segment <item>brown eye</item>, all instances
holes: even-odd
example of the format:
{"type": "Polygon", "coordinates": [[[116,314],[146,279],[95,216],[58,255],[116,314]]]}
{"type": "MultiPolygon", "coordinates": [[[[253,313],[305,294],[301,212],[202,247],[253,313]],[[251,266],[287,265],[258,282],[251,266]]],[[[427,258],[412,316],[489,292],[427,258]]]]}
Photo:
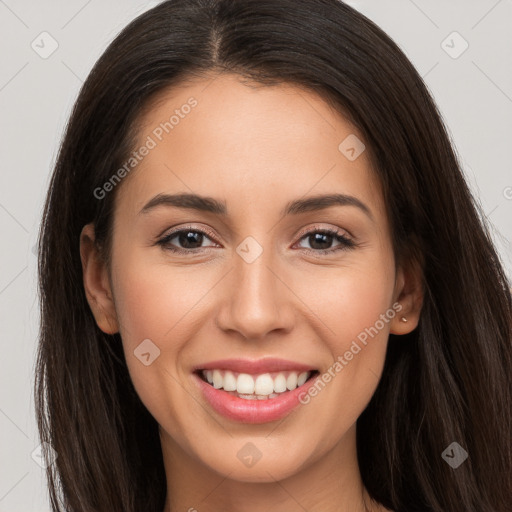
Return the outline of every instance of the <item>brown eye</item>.
{"type": "Polygon", "coordinates": [[[319,230],[310,231],[302,236],[300,240],[305,240],[309,243],[311,248],[304,248],[309,252],[324,254],[331,253],[341,250],[346,250],[356,246],[355,242],[348,238],[340,232],[332,230],[323,229],[319,230]],[[332,243],[338,242],[339,245],[331,249],[332,243]]]}
{"type": "Polygon", "coordinates": [[[206,249],[213,246],[202,247],[202,245],[205,240],[210,240],[210,238],[206,232],[202,230],[194,228],[181,228],[170,233],[159,240],[157,244],[161,246],[166,250],[178,253],[189,253],[197,252],[203,249],[206,249]],[[176,245],[180,245],[177,248],[176,245]]]}

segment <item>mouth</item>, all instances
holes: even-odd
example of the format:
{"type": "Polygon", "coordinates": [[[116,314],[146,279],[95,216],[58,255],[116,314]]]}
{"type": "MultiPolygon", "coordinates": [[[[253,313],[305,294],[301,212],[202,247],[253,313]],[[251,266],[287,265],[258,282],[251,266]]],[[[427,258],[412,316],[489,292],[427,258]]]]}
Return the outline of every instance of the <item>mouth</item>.
{"type": "MultiPolygon", "coordinates": [[[[313,385],[320,372],[306,367],[302,367],[296,370],[290,369],[261,373],[247,373],[234,371],[232,366],[230,370],[209,365],[209,368],[198,368],[193,371],[194,378],[207,404],[215,412],[230,420],[242,423],[259,424],[280,420],[301,404],[301,396],[306,393],[309,387],[313,385]]],[[[251,371],[249,367],[237,365],[239,370],[251,371]]]]}
{"type": "Polygon", "coordinates": [[[245,400],[272,400],[278,398],[283,395],[295,390],[314,378],[319,374],[319,370],[299,371],[291,371],[269,372],[257,374],[242,373],[233,371],[218,369],[198,369],[194,373],[204,382],[215,389],[220,390],[232,396],[245,400]]]}

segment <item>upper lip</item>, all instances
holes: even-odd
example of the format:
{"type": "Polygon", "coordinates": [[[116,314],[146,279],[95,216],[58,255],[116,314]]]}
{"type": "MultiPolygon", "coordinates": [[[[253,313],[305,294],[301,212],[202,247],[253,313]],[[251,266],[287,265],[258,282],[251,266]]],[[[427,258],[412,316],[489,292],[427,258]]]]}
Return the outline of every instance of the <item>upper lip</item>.
{"type": "Polygon", "coordinates": [[[233,371],[238,373],[257,374],[282,371],[296,371],[300,372],[309,371],[314,371],[317,369],[309,365],[283,359],[275,358],[264,358],[255,360],[240,358],[234,359],[225,359],[212,361],[201,364],[194,367],[194,371],[213,369],[226,370],[233,371]]]}

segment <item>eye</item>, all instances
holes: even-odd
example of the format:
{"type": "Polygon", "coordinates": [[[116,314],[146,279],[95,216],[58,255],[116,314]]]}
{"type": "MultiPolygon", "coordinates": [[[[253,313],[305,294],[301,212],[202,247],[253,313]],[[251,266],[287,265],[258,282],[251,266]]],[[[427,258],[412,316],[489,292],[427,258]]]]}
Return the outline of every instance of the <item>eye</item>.
{"type": "Polygon", "coordinates": [[[161,239],[157,241],[157,244],[161,246],[165,249],[177,253],[185,254],[186,253],[196,252],[207,247],[200,247],[205,238],[208,239],[214,235],[209,232],[199,229],[191,227],[186,227],[174,231],[168,234],[161,239]],[[178,243],[182,245],[183,248],[176,247],[171,241],[176,239],[178,243]]]}
{"type": "Polygon", "coordinates": [[[357,245],[354,241],[347,237],[345,233],[337,230],[321,229],[314,229],[302,234],[301,240],[305,240],[310,243],[311,249],[305,248],[307,252],[315,254],[326,254],[335,252],[341,250],[348,250],[353,248],[357,245]],[[332,248],[328,247],[334,242],[338,242],[340,244],[332,248]]]}
{"type": "MultiPolygon", "coordinates": [[[[210,240],[215,237],[212,232],[205,230],[195,228],[191,226],[173,231],[156,242],[166,250],[182,254],[188,254],[200,251],[209,247],[213,247],[216,245],[204,246],[201,244],[206,240],[210,240]],[[182,247],[176,247],[177,242],[182,247]],[[175,238],[176,242],[172,243],[175,238]]],[[[316,254],[324,254],[333,253],[340,250],[348,250],[354,248],[357,244],[342,231],[316,228],[302,234],[300,241],[304,240],[310,243],[311,248],[303,248],[306,252],[316,254]],[[339,244],[333,248],[331,246],[335,241],[339,244]]]]}

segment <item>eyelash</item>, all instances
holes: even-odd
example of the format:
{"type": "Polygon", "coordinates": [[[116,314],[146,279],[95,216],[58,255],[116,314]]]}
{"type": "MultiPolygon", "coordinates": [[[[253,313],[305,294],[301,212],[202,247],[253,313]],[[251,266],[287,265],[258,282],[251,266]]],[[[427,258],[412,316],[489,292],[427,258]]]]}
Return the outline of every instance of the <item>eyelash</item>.
{"type": "MultiPolygon", "coordinates": [[[[313,229],[300,234],[299,242],[308,236],[319,233],[325,235],[332,235],[341,244],[333,249],[311,249],[303,248],[307,253],[316,255],[323,254],[328,254],[336,252],[340,250],[350,250],[357,246],[356,242],[345,236],[339,231],[322,228],[313,228],[313,229]]],[[[197,253],[203,249],[207,249],[209,248],[186,249],[182,249],[174,247],[169,243],[171,239],[183,232],[187,233],[190,232],[199,233],[206,236],[215,242],[213,233],[207,230],[198,229],[191,226],[188,226],[174,231],[157,241],[156,244],[174,253],[183,254],[197,253]]]]}

